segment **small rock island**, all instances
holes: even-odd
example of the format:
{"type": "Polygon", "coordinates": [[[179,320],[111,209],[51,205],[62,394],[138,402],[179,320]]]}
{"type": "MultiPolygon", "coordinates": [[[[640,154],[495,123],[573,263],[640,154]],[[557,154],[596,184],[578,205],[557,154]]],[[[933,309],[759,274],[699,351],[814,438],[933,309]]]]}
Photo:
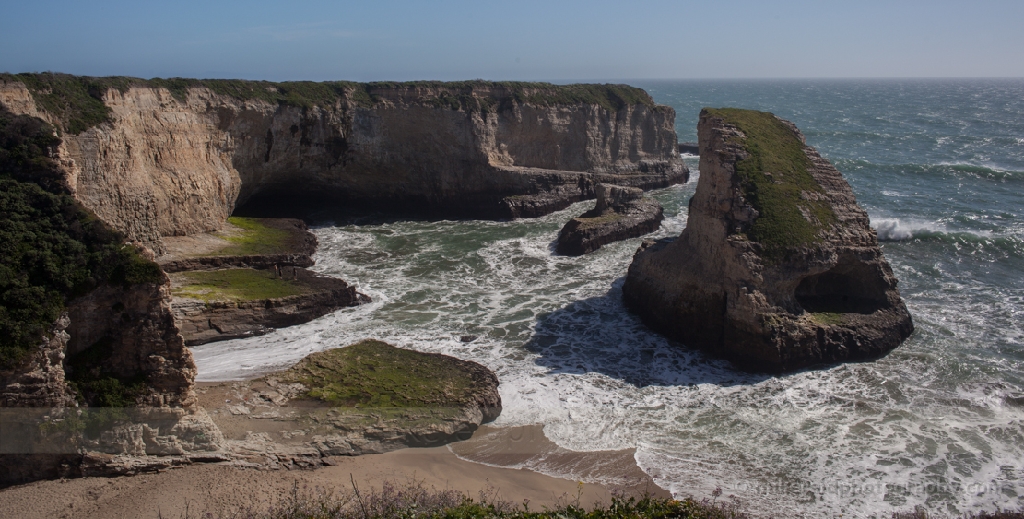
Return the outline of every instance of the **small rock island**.
{"type": "Polygon", "coordinates": [[[558,254],[577,256],[592,252],[606,244],[644,235],[657,230],[664,218],[662,206],[655,200],[644,196],[641,189],[600,183],[595,185],[596,205],[594,209],[569,221],[561,230],[558,238],[557,249],[558,254]]]}
{"type": "Polygon", "coordinates": [[[809,146],[796,126],[769,113],[735,109],[704,109],[699,119],[700,178],[690,205],[687,227],[677,239],[644,243],[634,257],[623,288],[624,301],[648,326],[674,339],[730,360],[743,369],[762,372],[785,372],[823,363],[879,358],[899,345],[914,331],[911,317],[901,298],[892,270],[883,256],[866,212],[857,204],[853,192],[838,170],[809,146]]]}

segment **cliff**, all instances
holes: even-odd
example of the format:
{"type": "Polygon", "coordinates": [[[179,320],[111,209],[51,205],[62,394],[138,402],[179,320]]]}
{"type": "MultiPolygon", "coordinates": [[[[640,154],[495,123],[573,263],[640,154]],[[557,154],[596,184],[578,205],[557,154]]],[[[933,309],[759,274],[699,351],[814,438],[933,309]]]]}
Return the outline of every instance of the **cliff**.
{"type": "Polygon", "coordinates": [[[877,358],[898,346],[913,331],[913,324],[897,288],[897,280],[881,252],[865,211],[857,205],[852,189],[833,166],[808,145],[795,126],[768,113],[731,109],[703,110],[698,127],[701,177],[691,202],[686,230],[675,240],[644,244],[634,257],[622,291],[628,307],[654,329],[684,343],[728,359],[743,368],[758,371],[786,371],[821,363],[877,358]]]}
{"type": "Polygon", "coordinates": [[[0,110],[0,275],[0,486],[36,478],[116,470],[104,461],[86,463],[84,452],[115,454],[182,454],[188,450],[213,448],[218,440],[215,428],[196,407],[193,389],[195,366],[171,315],[169,279],[145,250],[125,244],[122,236],[69,196],[62,164],[54,160],[55,150],[62,145],[53,128],[37,118],[0,110]]]}
{"type": "Polygon", "coordinates": [[[66,130],[58,155],[75,198],[133,240],[158,245],[161,237],[187,235],[219,229],[230,214],[240,207],[247,212],[288,216],[318,208],[359,206],[424,211],[449,215],[503,218],[540,215],[592,196],[596,181],[651,189],[687,180],[688,172],[677,155],[673,109],[655,104],[644,91],[625,86],[471,82],[455,83],[282,83],[204,80],[142,80],[130,78],[84,78],[54,74],[0,76],[0,105],[14,112],[40,116],[66,130]]]}

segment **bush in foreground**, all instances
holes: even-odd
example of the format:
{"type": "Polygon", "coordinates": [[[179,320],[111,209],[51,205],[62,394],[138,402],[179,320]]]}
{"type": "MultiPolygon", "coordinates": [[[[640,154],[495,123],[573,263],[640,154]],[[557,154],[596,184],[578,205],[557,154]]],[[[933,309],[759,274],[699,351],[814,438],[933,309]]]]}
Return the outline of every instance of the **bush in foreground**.
{"type": "Polygon", "coordinates": [[[535,519],[550,518],[603,519],[624,518],[739,519],[749,517],[739,511],[735,505],[708,501],[659,499],[648,496],[623,498],[615,497],[609,505],[599,505],[589,510],[580,504],[580,494],[562,497],[561,504],[553,509],[531,510],[528,501],[518,504],[498,499],[495,494],[482,492],[477,500],[459,491],[427,488],[421,483],[401,485],[385,482],[379,490],[361,491],[353,480],[351,490],[343,492],[294,488],[290,494],[266,509],[246,509],[227,514],[210,512],[186,513],[183,519],[202,518],[264,519],[355,519],[424,518],[476,519],[481,518],[535,519]]]}
{"type": "MultiPolygon", "coordinates": [[[[290,493],[265,509],[249,508],[228,513],[204,511],[199,513],[187,511],[181,519],[215,518],[222,519],[387,519],[394,518],[478,519],[488,518],[513,519],[654,519],[667,518],[690,519],[745,519],[751,516],[741,511],[737,502],[719,502],[720,491],[716,489],[714,500],[679,500],[656,498],[646,495],[638,497],[613,497],[611,504],[597,504],[588,509],[580,503],[581,492],[574,496],[563,495],[556,507],[531,511],[528,501],[514,503],[497,498],[497,491],[482,492],[476,500],[459,491],[428,488],[420,482],[401,485],[385,481],[381,488],[362,492],[352,479],[351,490],[335,491],[294,487],[290,493]]],[[[1010,511],[997,510],[993,512],[968,513],[955,516],[961,519],[1024,519],[1024,510],[1010,511]]],[[[934,519],[947,516],[931,515],[921,509],[891,514],[892,519],[934,519]]]]}

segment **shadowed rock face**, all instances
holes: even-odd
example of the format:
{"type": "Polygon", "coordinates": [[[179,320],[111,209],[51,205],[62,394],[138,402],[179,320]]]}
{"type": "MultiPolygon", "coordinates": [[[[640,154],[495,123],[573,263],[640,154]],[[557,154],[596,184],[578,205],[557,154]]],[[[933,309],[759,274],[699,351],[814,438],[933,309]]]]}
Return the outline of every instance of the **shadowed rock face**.
{"type": "Polygon", "coordinates": [[[880,250],[866,212],[857,205],[851,189],[838,171],[805,142],[797,127],[770,114],[749,110],[702,110],[698,127],[701,175],[690,208],[687,226],[678,239],[644,243],[633,259],[623,289],[625,301],[652,328],[672,338],[730,360],[747,370],[781,372],[823,363],[878,358],[899,345],[913,330],[912,320],[897,290],[897,281],[880,250]]]}
{"type": "Polygon", "coordinates": [[[568,222],[560,232],[557,245],[557,253],[567,255],[580,255],[592,252],[606,244],[644,235],[657,230],[663,218],[663,209],[657,201],[643,196],[642,189],[623,187],[607,184],[596,184],[597,201],[594,209],[568,222]]]}

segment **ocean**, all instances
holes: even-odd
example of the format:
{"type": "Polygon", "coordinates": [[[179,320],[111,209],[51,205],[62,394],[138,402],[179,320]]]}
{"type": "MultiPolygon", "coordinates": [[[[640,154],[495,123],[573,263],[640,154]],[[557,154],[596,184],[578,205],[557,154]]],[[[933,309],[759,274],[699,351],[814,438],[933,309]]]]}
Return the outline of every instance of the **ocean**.
{"type": "MultiPolygon", "coordinates": [[[[795,123],[813,145],[841,171],[870,216],[917,328],[903,345],[879,361],[825,367],[779,376],[745,373],[651,332],[623,308],[621,297],[622,278],[641,239],[622,241],[578,259],[554,255],[553,244],[562,225],[594,204],[586,201],[542,218],[511,221],[412,221],[377,215],[315,227],[320,243],[314,270],[355,282],[374,302],[263,336],[209,344],[194,349],[200,381],[247,378],[288,365],[312,352],[372,337],[421,351],[440,352],[483,363],[498,374],[504,409],[496,427],[543,424],[544,436],[567,450],[634,449],[638,466],[676,496],[709,497],[717,487],[758,515],[879,517],[920,507],[937,514],[1024,507],[1024,80],[919,80],[634,81],[658,102],[676,108],[679,141],[694,141],[700,108],[730,106],[770,111],[795,123]]],[[[679,235],[699,173],[697,157],[684,157],[693,172],[689,183],[652,192],[665,208],[666,220],[653,238],[679,235]]],[[[534,463],[532,469],[568,478],[575,475],[534,463]]]]}

